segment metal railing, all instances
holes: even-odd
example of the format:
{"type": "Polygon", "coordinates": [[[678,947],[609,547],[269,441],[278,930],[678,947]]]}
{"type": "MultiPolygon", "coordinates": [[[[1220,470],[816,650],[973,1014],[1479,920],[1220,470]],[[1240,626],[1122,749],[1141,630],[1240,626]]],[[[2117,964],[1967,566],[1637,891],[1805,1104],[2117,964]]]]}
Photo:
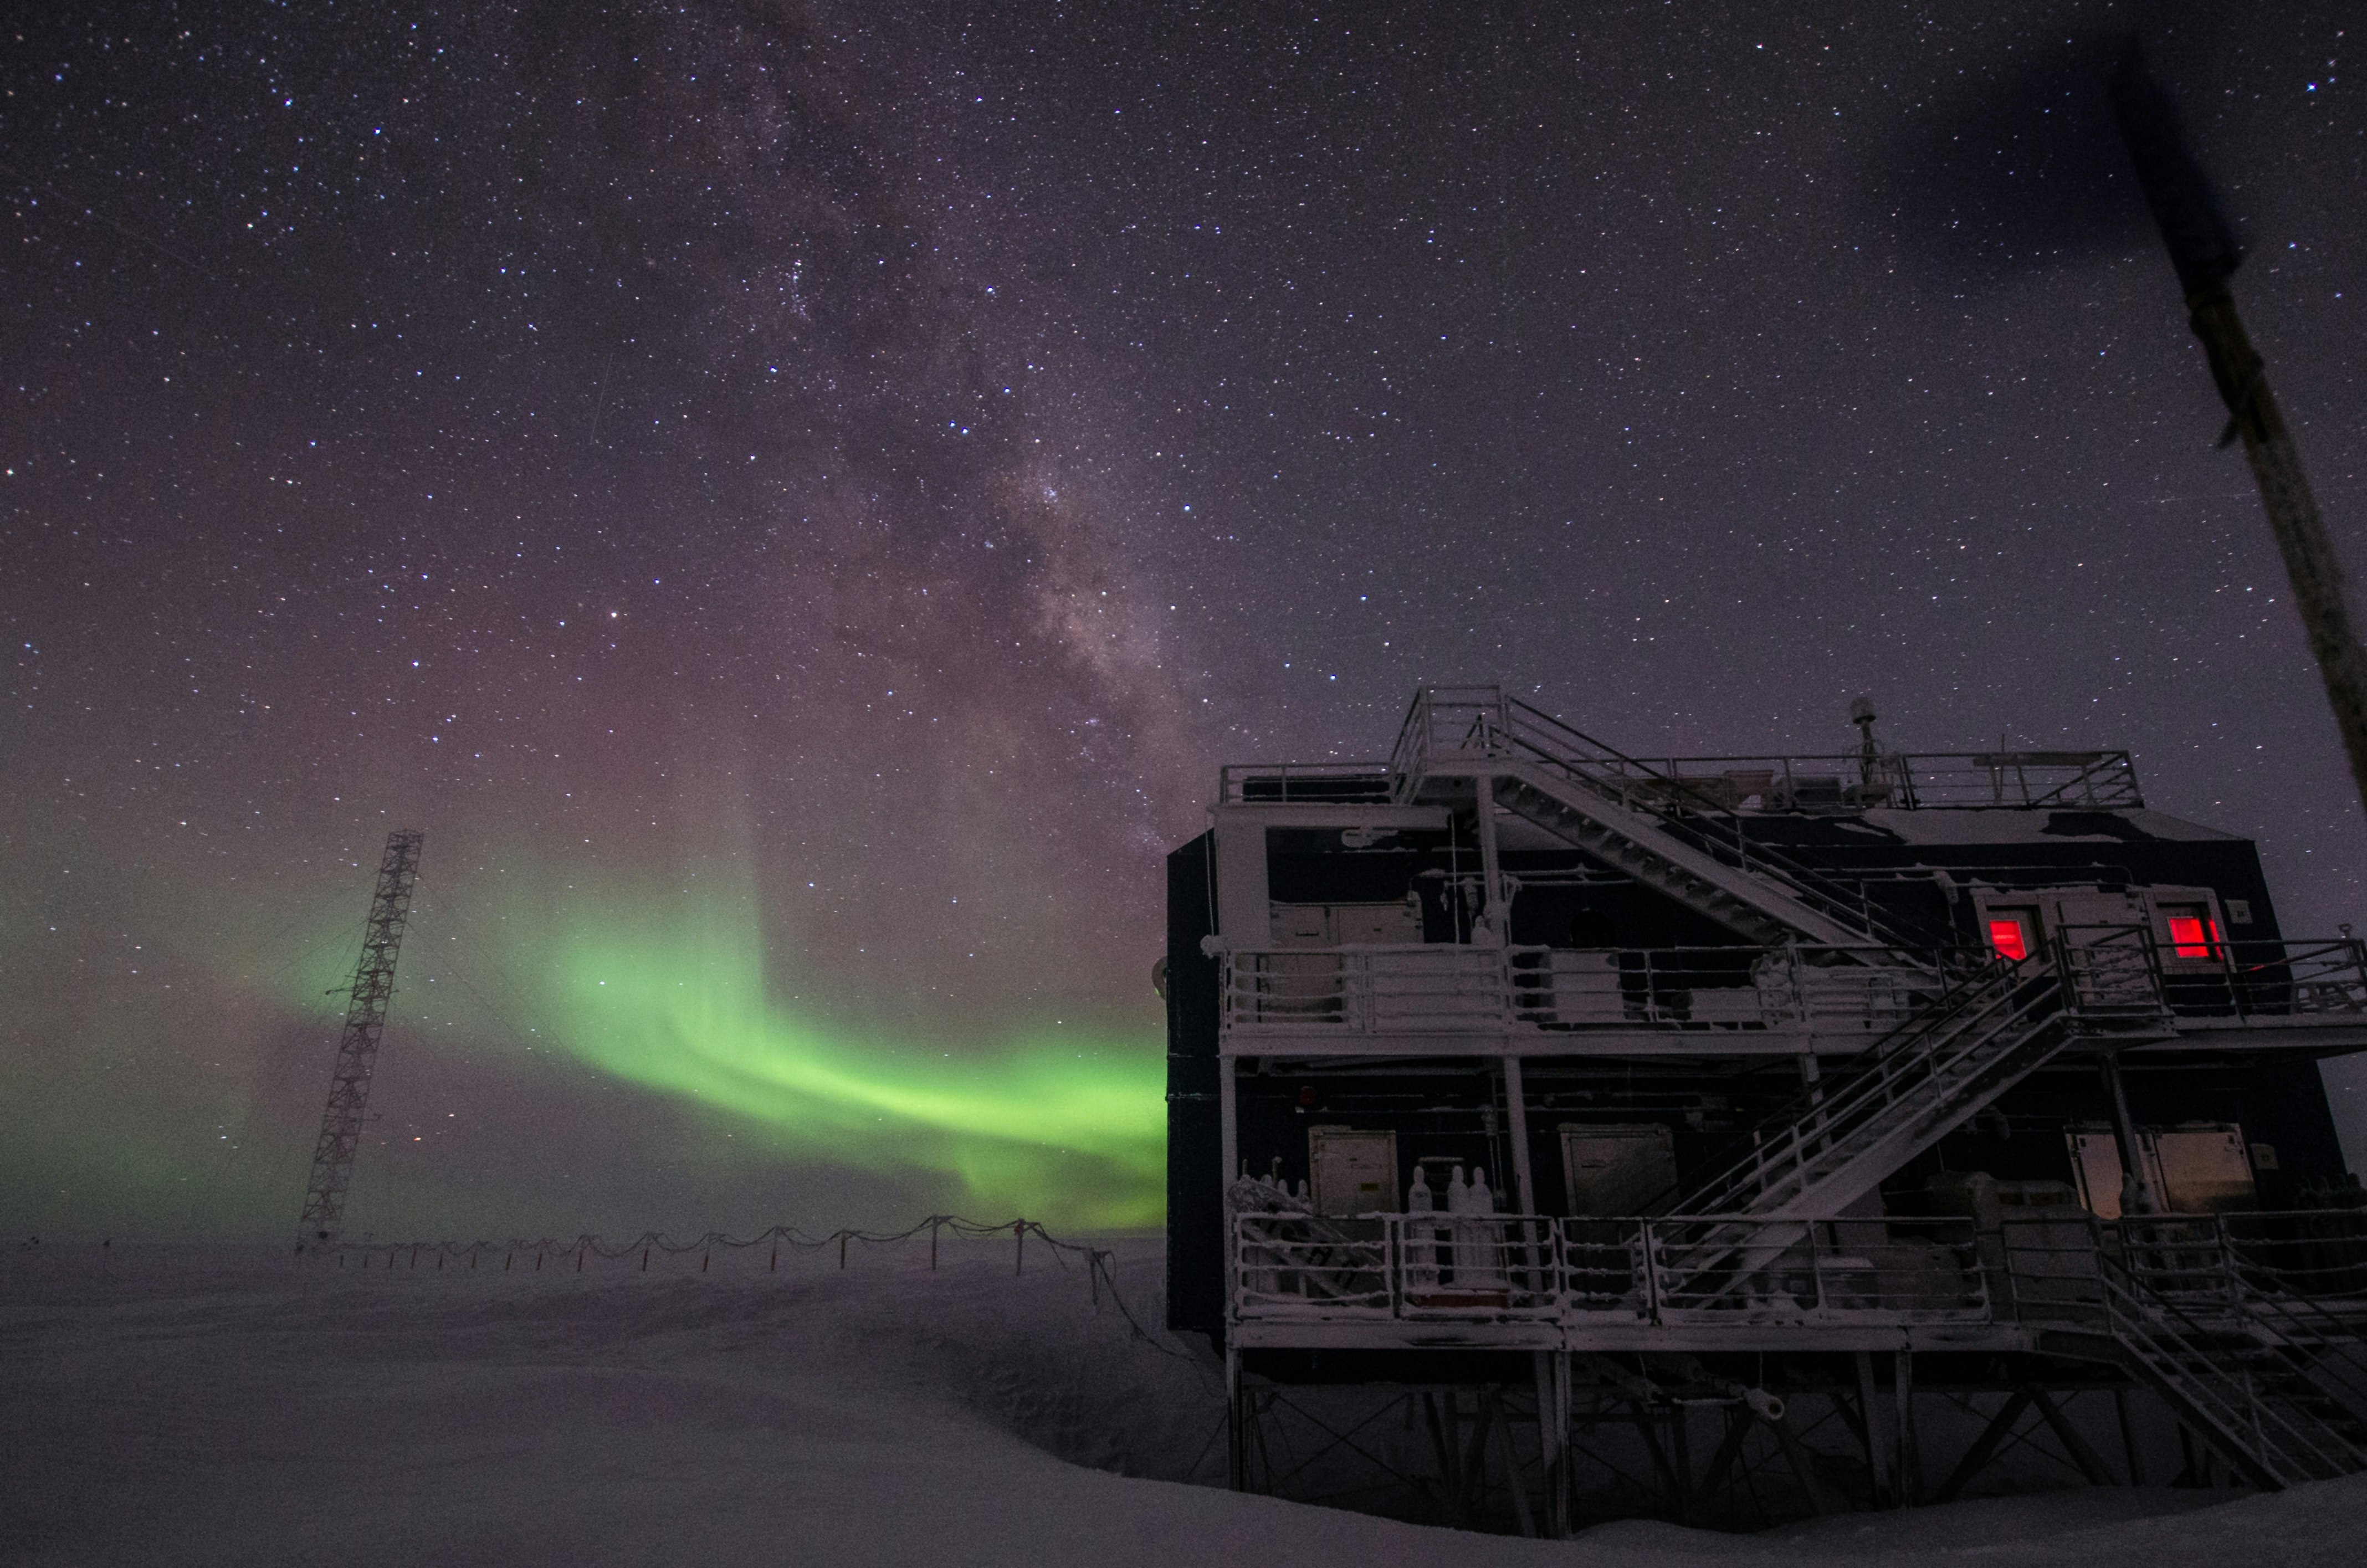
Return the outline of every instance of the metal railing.
{"type": "MultiPolygon", "coordinates": [[[[1544,1034],[1656,1031],[1785,1030],[1825,1036],[1887,1036],[2003,963],[1988,949],[1839,947],[1575,949],[1521,945],[1411,944],[1331,949],[1256,949],[1229,952],[1223,973],[1223,1023],[1249,1034],[1376,1037],[1515,1030],[1544,1034]]],[[[2061,955],[2050,949],[2081,1017],[2101,1023],[2159,1017],[2281,1024],[2367,1017],[2367,945],[2351,938],[2218,944],[2212,962],[2180,961],[2139,925],[2067,928],[2061,955]]]]}
{"type": "Polygon", "coordinates": [[[2367,943],[2343,937],[2336,939],[2208,941],[2173,948],[2162,957],[2165,995],[2173,1011],[2192,1016],[2288,1019],[2367,1012],[2367,943]]]}
{"type": "Polygon", "coordinates": [[[2106,1222],[2083,1214],[2008,1220],[1998,1236],[2014,1316],[2025,1324],[2107,1334],[2143,1374],[2213,1435],[2216,1446],[2264,1484],[2284,1484],[2367,1470],[2367,1351],[2359,1338],[2367,1303],[2367,1215],[2353,1210],[2131,1217],[2106,1222]]]}
{"type": "Polygon", "coordinates": [[[1768,1210],[1803,1198],[1811,1187],[1864,1155],[1901,1120],[1928,1117],[1952,1096],[1973,1092],[1983,1083],[1984,1071],[2011,1056],[2064,1010],[2064,988],[2048,967],[1997,959],[1876,1043],[1867,1062],[1846,1078],[1813,1086],[1752,1135],[1750,1147],[1690,1195],[1682,1206],[1692,1212],[1768,1210]]]}
{"type": "Polygon", "coordinates": [[[1583,766],[1591,779],[1635,810],[1836,811],[1884,806],[1902,809],[2127,810],[2144,806],[2130,754],[2124,750],[2001,750],[1980,753],[1900,753],[1642,757],[1623,754],[1491,686],[1439,686],[1418,691],[1387,767],[1393,777],[1420,778],[1435,760],[1468,761],[1504,755],[1507,745],[1543,739],[1559,758],[1583,766]]]}
{"type": "MultiPolygon", "coordinates": [[[[1931,969],[1897,963],[1888,949],[1725,947],[1610,949],[1410,944],[1331,949],[1261,949],[1232,951],[1225,958],[1223,1020],[1229,1028],[1249,1032],[1384,1035],[1528,1028],[1543,1032],[1651,1029],[1805,1029],[1835,1034],[1883,1033],[1896,1028],[1941,994],[1931,969]]],[[[1976,963],[1978,954],[1933,951],[1928,962],[1976,963]]]]}
{"type": "Polygon", "coordinates": [[[1512,1022],[1512,992],[1504,949],[1443,944],[1325,949],[1265,949],[1233,951],[1226,958],[1223,1020],[1229,1028],[1251,1031],[1358,1035],[1500,1032],[1512,1022]]]}
{"type": "Polygon", "coordinates": [[[1233,1303],[1240,1321],[1543,1321],[1688,1325],[1853,1324],[1874,1327],[1991,1322],[1989,1289],[1972,1220],[1958,1218],[1783,1221],[1755,1217],[1559,1219],[1543,1216],[1378,1213],[1350,1217],[1244,1212],[1234,1221],[1233,1303]],[[1747,1233],[1752,1263],[1734,1267],[1735,1234],[1747,1233]]]}
{"type": "Polygon", "coordinates": [[[2163,993],[2161,963],[2148,926],[2129,925],[2059,928],[2041,954],[2018,962],[1993,954],[1976,970],[1955,959],[1936,971],[1965,973],[1876,1043],[1845,1077],[1813,1085],[1751,1133],[1749,1145],[1679,1205],[1688,1212],[1772,1211],[1803,1199],[1811,1188],[1895,1145],[1903,1129],[1920,1124],[1933,1141],[1947,1129],[1949,1107],[1975,1107],[2077,1033],[2173,1030],[2163,993]]]}
{"type": "Polygon", "coordinates": [[[1865,890],[1751,837],[1739,812],[1714,794],[1693,790],[1493,687],[1438,687],[1418,690],[1391,756],[1389,767],[1395,799],[1411,801],[1433,771],[1486,770],[1494,763],[1517,778],[1522,768],[1566,791],[1575,790],[1646,818],[1677,844],[1762,881],[1829,920],[1874,942],[1900,948],[1929,945],[1931,935],[1873,904],[1865,890]]]}
{"type": "Polygon", "coordinates": [[[1387,803],[1392,799],[1387,765],[1375,762],[1225,765],[1220,770],[1218,801],[1223,805],[1387,803]]]}
{"type": "Polygon", "coordinates": [[[1553,1220],[1524,1216],[1376,1213],[1353,1217],[1322,1217],[1295,1213],[1247,1213],[1235,1217],[1234,1299],[1237,1316],[1246,1319],[1554,1318],[1560,1312],[1562,1278],[1553,1220]]]}
{"type": "Polygon", "coordinates": [[[2126,810],[2144,806],[2129,752],[2124,751],[2031,751],[1979,753],[1898,753],[1669,757],[1637,759],[1649,772],[1637,777],[1639,792],[1659,788],[1655,779],[1671,781],[1691,795],[1711,799],[1730,809],[1772,812],[1856,811],[1875,807],[1901,809],[2126,810]]]}
{"type": "Polygon", "coordinates": [[[2190,1424],[2259,1483],[2275,1486],[2367,1471],[2367,1358],[2350,1306],[2367,1301],[2367,1214],[2350,1211],[2152,1216],[2111,1222],[2072,1211],[2010,1218],[1985,1232],[1969,1217],[1778,1220],[1757,1215],[1608,1217],[1375,1212],[1350,1217],[1251,1211],[1233,1217],[1230,1297],[1233,1321],[1273,1330],[1319,1324],[1331,1342],[1388,1344],[1446,1323],[1533,1345],[1539,1327],[1577,1338],[1591,1331],[1861,1330],[2021,1325],[2057,1353],[2113,1358],[2160,1392],[2190,1424]]]}

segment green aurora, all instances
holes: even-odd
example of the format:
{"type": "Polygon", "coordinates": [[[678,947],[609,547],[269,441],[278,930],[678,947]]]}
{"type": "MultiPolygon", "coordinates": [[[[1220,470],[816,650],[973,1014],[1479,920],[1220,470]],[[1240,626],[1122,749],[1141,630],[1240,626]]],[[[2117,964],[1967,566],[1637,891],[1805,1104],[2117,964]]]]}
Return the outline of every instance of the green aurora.
{"type": "Polygon", "coordinates": [[[957,1179],[981,1218],[1020,1212],[1061,1222],[1112,1227],[1155,1225],[1163,1220],[1164,1063],[1155,1049],[1113,1040],[1090,1048],[1032,1040],[993,1051],[930,1051],[832,1036],[776,1006],[766,991],[762,939],[751,917],[711,907],[639,933],[572,933],[542,965],[545,1016],[565,1051],[619,1078],[761,1127],[783,1153],[888,1174],[921,1170],[957,1179]]]}

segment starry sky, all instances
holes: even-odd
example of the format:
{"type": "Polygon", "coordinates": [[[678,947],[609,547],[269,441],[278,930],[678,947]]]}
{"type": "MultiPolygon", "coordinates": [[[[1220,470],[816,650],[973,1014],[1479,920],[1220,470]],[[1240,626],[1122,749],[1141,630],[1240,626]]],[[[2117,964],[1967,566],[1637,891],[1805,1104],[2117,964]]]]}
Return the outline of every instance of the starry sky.
{"type": "MultiPolygon", "coordinates": [[[[425,869],[347,1221],[379,1236],[897,1222],[936,1209],[1113,1226],[1159,1220],[1162,852],[1197,831],[1220,762],[1382,756],[1417,681],[1492,679],[1637,753],[1845,749],[1849,699],[1873,694],[1891,744],[1938,751],[2013,741],[2133,747],[2152,804],[2259,838],[2292,932],[2361,917],[2360,811],[2254,495],[2101,103],[2100,63],[2140,30],[2251,251],[2235,288],[2339,540],[2361,559],[2367,128],[2343,6],[1603,5],[102,4],[17,9],[1,58],[0,474],[0,1225],[54,1233],[282,1234],[292,1226],[378,847],[391,826],[425,829],[425,869]]],[[[2367,1074],[2329,1073],[2354,1153],[2367,1148],[2367,1074]]]]}

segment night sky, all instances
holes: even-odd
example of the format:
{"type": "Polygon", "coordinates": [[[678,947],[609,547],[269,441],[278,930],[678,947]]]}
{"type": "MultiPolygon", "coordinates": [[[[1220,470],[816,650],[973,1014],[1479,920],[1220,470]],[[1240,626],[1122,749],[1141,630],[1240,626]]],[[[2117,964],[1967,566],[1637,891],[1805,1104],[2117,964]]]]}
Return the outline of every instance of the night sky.
{"type": "MultiPolygon", "coordinates": [[[[2342,6],[1767,6],[100,5],[18,7],[0,55],[0,164],[12,217],[1,282],[0,1224],[51,1233],[291,1233],[372,870],[391,826],[425,829],[425,870],[348,1222],[379,1236],[904,1221],[936,1208],[1077,1224],[1155,1223],[1162,1207],[1161,854],[1197,831],[1220,762],[1381,756],[1417,681],[1495,678],[1637,753],[1846,749],[1848,699],[1873,694],[1890,744],[1940,751],[2012,742],[2131,746],[2152,804],[2259,839],[2289,933],[2366,920],[2367,835],[2255,495],[2102,108],[2098,63],[2139,26],[2251,250],[2235,288],[2339,540],[2367,567],[2367,124],[2342,6]]],[[[2356,1162],[2367,1126],[2333,1073],[2356,1162]]]]}

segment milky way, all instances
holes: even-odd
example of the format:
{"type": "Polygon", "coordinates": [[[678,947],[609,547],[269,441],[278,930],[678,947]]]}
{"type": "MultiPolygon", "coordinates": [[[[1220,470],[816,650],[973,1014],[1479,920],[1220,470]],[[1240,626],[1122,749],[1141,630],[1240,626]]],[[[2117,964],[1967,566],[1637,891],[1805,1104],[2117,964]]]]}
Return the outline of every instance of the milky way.
{"type": "MultiPolygon", "coordinates": [[[[889,1221],[942,1207],[1129,1224],[1159,1216],[1161,854],[1195,831],[1219,761],[1380,754],[1416,680],[1496,677],[1639,752],[1845,744],[1847,699],[1872,690],[1897,742],[1937,749],[2012,736],[2132,745],[2155,804],[2262,838],[2291,930],[2326,930],[2357,912],[2358,812],[2240,462],[2210,448],[2220,419],[2169,279],[2083,108],[2055,102],[2126,8],[2034,4],[2000,21],[1767,21],[1755,7],[1676,4],[1559,20],[1534,9],[830,6],[83,8],[19,24],[0,109],[11,201],[0,609],[14,665],[0,739],[0,1210],[23,1228],[273,1230],[291,1222],[370,868],[389,826],[426,829],[425,875],[351,1212],[357,1232],[889,1221]]],[[[2362,131],[2339,8],[2290,6],[2242,31],[2184,13],[2146,21],[2255,253],[2237,283],[2337,528],[2359,514],[2362,131]]]]}

